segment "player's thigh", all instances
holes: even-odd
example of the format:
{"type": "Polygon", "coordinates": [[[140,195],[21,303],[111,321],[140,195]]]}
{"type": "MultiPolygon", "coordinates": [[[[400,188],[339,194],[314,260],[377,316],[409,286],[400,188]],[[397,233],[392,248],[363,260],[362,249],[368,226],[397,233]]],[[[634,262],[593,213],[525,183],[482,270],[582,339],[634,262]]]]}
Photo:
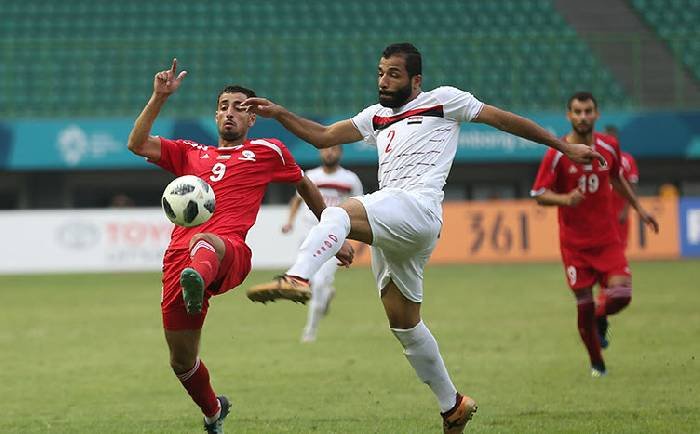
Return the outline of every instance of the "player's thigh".
{"type": "Polygon", "coordinates": [[[596,271],[591,263],[589,256],[576,249],[561,248],[561,254],[567,283],[571,290],[575,292],[582,289],[592,287],[598,279],[599,275],[596,271]]]}
{"type": "Polygon", "coordinates": [[[595,257],[596,261],[596,268],[600,270],[601,274],[601,285],[606,287],[621,286],[630,286],[632,282],[631,273],[625,254],[625,249],[623,244],[619,243],[613,243],[602,247],[595,257]]]}
{"type": "Polygon", "coordinates": [[[224,236],[220,238],[225,247],[225,254],[221,261],[218,273],[214,281],[207,290],[207,294],[214,295],[221,294],[240,285],[247,276],[251,270],[252,253],[250,249],[243,240],[236,237],[230,237],[224,236]]]}
{"type": "Polygon", "coordinates": [[[195,246],[198,241],[203,240],[207,242],[212,245],[215,249],[217,256],[220,261],[223,259],[226,252],[226,247],[224,242],[218,235],[211,233],[198,233],[193,235],[189,242],[189,248],[190,250],[195,246]]]}
{"type": "Polygon", "coordinates": [[[397,285],[390,279],[381,291],[381,300],[391,328],[395,328],[406,329],[415,327],[420,320],[420,309],[421,303],[413,301],[407,299],[397,285]]]}
{"type": "Polygon", "coordinates": [[[372,229],[369,222],[367,212],[363,204],[360,200],[353,198],[349,198],[339,206],[346,211],[350,219],[351,228],[348,238],[370,244],[372,244],[373,238],[372,229]]]}
{"type": "Polygon", "coordinates": [[[415,303],[422,303],[423,299],[423,283],[424,269],[436,244],[433,244],[413,253],[410,257],[403,254],[396,254],[378,247],[372,246],[372,269],[377,283],[377,287],[383,297],[385,288],[390,284],[397,288],[404,298],[409,301],[415,303]]]}
{"type": "Polygon", "coordinates": [[[372,244],[395,256],[409,257],[431,245],[436,241],[442,224],[438,216],[422,202],[419,197],[399,189],[383,189],[371,194],[357,197],[356,200],[362,202],[373,237],[372,244]]]}

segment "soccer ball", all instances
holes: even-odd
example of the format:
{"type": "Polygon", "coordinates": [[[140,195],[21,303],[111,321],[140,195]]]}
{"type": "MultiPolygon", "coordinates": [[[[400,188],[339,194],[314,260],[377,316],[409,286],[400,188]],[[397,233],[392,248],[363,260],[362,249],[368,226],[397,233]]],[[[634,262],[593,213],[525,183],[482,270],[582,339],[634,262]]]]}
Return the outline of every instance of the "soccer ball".
{"type": "Polygon", "coordinates": [[[177,178],[167,185],[162,196],[162,207],[168,219],[175,224],[184,227],[192,227],[200,225],[204,223],[210,219],[215,209],[215,194],[210,185],[197,176],[191,175],[186,175],[177,178]]]}

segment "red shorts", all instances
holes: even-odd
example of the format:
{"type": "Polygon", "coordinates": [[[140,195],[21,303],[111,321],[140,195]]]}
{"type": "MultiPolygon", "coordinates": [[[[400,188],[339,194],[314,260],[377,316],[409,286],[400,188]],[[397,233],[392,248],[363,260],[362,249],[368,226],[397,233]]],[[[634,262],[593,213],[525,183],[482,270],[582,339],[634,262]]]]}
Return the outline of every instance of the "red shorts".
{"type": "Polygon", "coordinates": [[[168,249],[164,254],[163,265],[161,307],[163,324],[164,328],[168,330],[201,329],[209,306],[209,298],[214,295],[221,294],[241,284],[250,271],[251,267],[251,250],[243,241],[237,238],[220,236],[226,247],[225,254],[220,264],[218,273],[214,281],[206,288],[201,313],[194,315],[187,314],[180,285],[180,274],[182,270],[190,265],[189,249],[168,249]]]}
{"type": "Polygon", "coordinates": [[[592,287],[596,282],[605,287],[610,276],[632,276],[624,252],[624,246],[620,243],[613,243],[607,245],[586,249],[576,249],[561,247],[562,258],[569,287],[574,290],[592,287]]]}

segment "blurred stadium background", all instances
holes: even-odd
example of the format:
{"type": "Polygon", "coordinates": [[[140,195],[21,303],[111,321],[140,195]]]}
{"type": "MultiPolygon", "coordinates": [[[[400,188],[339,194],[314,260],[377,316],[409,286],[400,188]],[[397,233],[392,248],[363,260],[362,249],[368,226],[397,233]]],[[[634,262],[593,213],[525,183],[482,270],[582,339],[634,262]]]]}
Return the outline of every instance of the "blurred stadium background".
{"type": "MultiPolygon", "coordinates": [[[[126,139],[133,122],[151,93],[153,76],[175,57],[189,75],[161,114],[153,133],[215,144],[214,114],[216,93],[226,84],[239,83],[297,112],[326,123],[351,116],[376,101],[376,65],[384,45],[411,40],[423,53],[425,89],[446,84],[469,90],[481,100],[529,116],[560,136],[570,128],[565,118],[566,99],[577,90],[593,91],[602,113],[597,130],[609,124],[619,127],[621,146],[637,158],[641,174],[638,191],[662,220],[662,234],[655,238],[633,223],[632,259],[671,260],[700,257],[700,1],[696,0],[448,0],[379,2],[372,0],[229,1],[75,0],[0,0],[0,223],[4,225],[6,242],[20,247],[3,250],[0,274],[142,270],[154,272],[140,288],[157,293],[160,257],[170,231],[158,208],[161,192],[172,176],[127,152],[126,139]]],[[[463,125],[457,157],[446,187],[446,235],[433,263],[558,261],[555,211],[539,209],[527,199],[544,148],[480,126],[463,125]]],[[[258,225],[251,234],[258,268],[283,266],[293,255],[296,239],[278,236],[292,189],[277,184],[269,189],[258,225]]],[[[346,145],[344,165],[359,173],[368,192],[376,189],[376,150],[358,144],[346,145]]],[[[317,153],[270,121],[259,120],[251,135],[281,137],[306,169],[318,165],[317,153]]],[[[21,339],[22,303],[6,291],[4,301],[18,310],[8,315],[2,342],[11,346],[21,339]]],[[[6,276],[0,282],[20,293],[52,294],[50,279],[26,280],[6,276]]],[[[679,295],[691,297],[698,277],[697,261],[681,265],[679,295]]],[[[561,295],[561,308],[571,307],[558,266],[543,266],[551,289],[561,295]]],[[[94,280],[78,274],[61,283],[77,298],[94,286],[94,280]]],[[[2,431],[31,432],[17,424],[28,414],[18,404],[2,431]]],[[[697,313],[687,312],[676,323],[698,332],[697,313]]],[[[526,268],[507,265],[492,270],[494,274],[519,276],[526,268]]],[[[697,405],[679,432],[698,430],[697,405]]],[[[460,283],[458,268],[452,268],[435,282],[460,283]]],[[[692,342],[657,336],[673,351],[692,342]]],[[[157,304],[152,305],[148,327],[158,332],[157,304]]],[[[488,288],[490,277],[474,283],[465,277],[465,287],[488,288]]],[[[527,432],[516,427],[490,425],[490,429],[503,432],[527,432]]],[[[580,354],[574,328],[570,329],[571,350],[580,354]]],[[[655,263],[652,275],[676,272],[655,263]]],[[[371,280],[363,279],[368,303],[372,303],[371,280]]],[[[125,432],[160,432],[137,425],[125,432]]],[[[605,427],[584,425],[582,431],[605,431],[605,427]]],[[[309,426],[294,427],[290,432],[309,432],[309,426]]],[[[678,300],[669,294],[667,313],[678,300]]],[[[387,363],[401,363],[394,350],[387,363]]],[[[143,345],[161,345],[158,335],[143,345]]],[[[183,411],[196,414],[182,398],[183,411]]],[[[165,371],[164,350],[157,368],[165,371]]],[[[163,396],[177,395],[174,384],[163,396]]],[[[654,311],[644,319],[660,321],[654,311]]],[[[379,312],[372,320],[383,328],[379,312]]],[[[447,335],[449,325],[435,325],[447,335]]],[[[80,325],[62,324],[74,332],[80,325]]],[[[681,369],[676,380],[690,375],[681,369]]],[[[92,431],[108,432],[101,424],[92,431]]]]}
{"type": "MultiPolygon", "coordinates": [[[[598,97],[603,115],[598,128],[618,120],[622,145],[640,160],[642,194],[655,195],[661,185],[671,183],[684,195],[700,195],[700,120],[696,111],[700,106],[700,7],[696,0],[565,1],[529,0],[398,2],[305,0],[298,2],[259,1],[247,2],[172,2],[166,7],[159,1],[27,1],[1,0],[0,43],[0,165],[1,169],[0,208],[6,209],[107,207],[116,193],[126,193],[138,206],[157,205],[160,190],[169,176],[129,155],[123,145],[131,124],[150,94],[154,72],[165,68],[175,55],[190,75],[180,92],[169,102],[161,118],[169,120],[159,134],[214,141],[211,118],[218,90],[229,82],[242,83],[300,113],[320,119],[350,116],[376,100],[375,68],[383,46],[395,41],[412,40],[423,53],[425,88],[449,84],[468,90],[484,101],[535,117],[562,135],[566,122],[552,123],[546,116],[562,119],[566,98],[576,90],[588,89],[598,97]]],[[[484,145],[465,140],[446,189],[448,200],[527,197],[539,154],[507,152],[505,139],[489,137],[484,145]]],[[[376,188],[374,157],[370,152],[346,164],[358,169],[368,189],[376,188]]],[[[288,189],[271,188],[267,203],[280,203],[288,198],[288,189]]],[[[262,122],[254,133],[261,135],[278,133],[274,127],[262,122]]],[[[299,158],[306,167],[316,164],[314,153],[305,153],[299,158]]]]}

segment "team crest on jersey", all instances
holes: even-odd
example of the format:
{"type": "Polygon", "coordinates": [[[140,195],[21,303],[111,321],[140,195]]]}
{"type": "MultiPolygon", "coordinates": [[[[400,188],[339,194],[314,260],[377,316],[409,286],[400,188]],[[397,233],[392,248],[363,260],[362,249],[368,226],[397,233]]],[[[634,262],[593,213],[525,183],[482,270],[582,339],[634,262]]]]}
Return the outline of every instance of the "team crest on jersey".
{"type": "Polygon", "coordinates": [[[240,157],[237,159],[244,161],[256,161],[256,157],[254,152],[249,150],[243,150],[240,157]]]}
{"type": "Polygon", "coordinates": [[[570,174],[574,174],[578,172],[578,169],[574,166],[570,166],[568,170],[568,171],[570,174]]]}
{"type": "Polygon", "coordinates": [[[200,159],[206,159],[210,158],[208,154],[204,154],[200,156],[200,159]]]}
{"type": "Polygon", "coordinates": [[[573,266],[568,266],[566,270],[571,285],[575,285],[577,278],[577,272],[575,267],[573,266]]]}

